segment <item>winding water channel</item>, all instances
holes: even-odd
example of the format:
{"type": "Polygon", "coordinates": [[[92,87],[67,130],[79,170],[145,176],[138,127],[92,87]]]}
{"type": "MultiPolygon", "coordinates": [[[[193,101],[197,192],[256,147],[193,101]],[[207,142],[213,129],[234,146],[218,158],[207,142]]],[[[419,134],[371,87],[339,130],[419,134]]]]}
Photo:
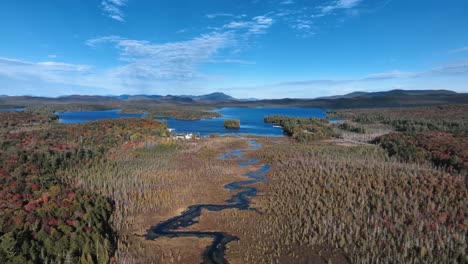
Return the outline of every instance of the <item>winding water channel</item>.
{"type": "MultiPolygon", "coordinates": [[[[197,237],[202,238],[209,237],[213,239],[212,244],[203,252],[203,263],[227,263],[224,254],[227,244],[232,241],[238,240],[239,238],[224,232],[194,231],[178,231],[178,229],[188,227],[198,223],[195,219],[199,217],[203,209],[211,211],[221,211],[226,209],[255,210],[250,205],[250,201],[249,197],[257,196],[257,189],[248,185],[262,182],[267,180],[263,175],[271,168],[267,165],[258,164],[260,159],[249,159],[245,157],[245,150],[239,149],[234,149],[218,157],[223,160],[238,160],[238,166],[247,166],[255,164],[262,166],[258,170],[243,174],[251,180],[231,182],[225,185],[224,188],[235,191],[239,191],[221,205],[211,204],[199,204],[188,206],[190,207],[179,215],[164,221],[148,229],[146,236],[147,239],[153,240],[159,237],[197,237]]],[[[262,146],[254,140],[249,140],[249,146],[247,150],[256,150],[262,146]]]]}

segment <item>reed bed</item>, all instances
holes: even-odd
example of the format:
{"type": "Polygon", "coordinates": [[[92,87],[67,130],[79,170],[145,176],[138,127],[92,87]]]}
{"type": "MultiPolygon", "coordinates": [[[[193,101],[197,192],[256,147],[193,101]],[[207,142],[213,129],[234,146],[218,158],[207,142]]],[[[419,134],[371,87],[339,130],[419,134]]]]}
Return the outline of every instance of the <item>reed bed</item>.
{"type": "Polygon", "coordinates": [[[220,213],[213,213],[200,219],[200,225],[229,232],[240,237],[240,241],[230,244],[227,256],[234,263],[307,263],[312,260],[318,263],[467,263],[467,224],[466,220],[468,199],[466,187],[462,177],[454,176],[425,164],[401,163],[388,157],[382,149],[372,145],[347,147],[323,143],[316,143],[312,145],[291,142],[271,144],[265,141],[266,146],[256,154],[273,167],[267,176],[269,181],[260,185],[262,193],[253,199],[258,212],[230,210],[220,213]]]}
{"type": "Polygon", "coordinates": [[[167,215],[179,208],[184,208],[192,204],[216,202],[222,203],[225,198],[220,191],[224,183],[228,182],[230,177],[236,174],[234,170],[235,164],[231,161],[218,160],[218,155],[231,148],[247,146],[246,140],[235,138],[219,138],[215,139],[202,139],[195,142],[175,141],[165,141],[158,143],[147,142],[114,156],[115,160],[108,160],[93,164],[89,167],[68,171],[63,175],[73,175],[66,179],[70,183],[111,198],[114,202],[114,210],[111,221],[119,237],[116,259],[118,263],[136,263],[147,262],[150,258],[153,263],[175,263],[182,253],[178,253],[169,247],[171,243],[162,246],[152,245],[143,238],[135,237],[134,233],[144,234],[145,230],[151,226],[157,224],[158,217],[167,215]]]}

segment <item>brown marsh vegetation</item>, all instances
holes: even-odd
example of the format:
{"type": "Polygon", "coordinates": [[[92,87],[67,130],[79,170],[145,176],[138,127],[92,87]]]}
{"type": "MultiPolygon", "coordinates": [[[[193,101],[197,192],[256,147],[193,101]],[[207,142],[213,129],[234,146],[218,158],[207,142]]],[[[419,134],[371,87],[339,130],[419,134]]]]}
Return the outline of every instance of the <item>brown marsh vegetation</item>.
{"type": "Polygon", "coordinates": [[[98,193],[111,198],[115,203],[115,207],[111,221],[119,237],[117,255],[117,261],[121,263],[196,263],[195,259],[201,260],[201,253],[210,242],[206,239],[199,240],[192,238],[158,239],[154,241],[146,240],[143,236],[148,228],[167,218],[177,215],[189,205],[201,203],[222,203],[229,195],[228,191],[223,191],[222,186],[231,181],[241,174],[238,167],[231,161],[218,160],[218,155],[232,148],[242,147],[247,144],[245,140],[233,138],[211,138],[190,142],[165,140],[161,142],[144,142],[124,151],[118,149],[114,159],[93,165],[88,168],[66,173],[75,177],[67,180],[78,182],[83,188],[92,190],[98,193]]]}
{"type": "Polygon", "coordinates": [[[264,147],[256,154],[273,167],[267,175],[269,182],[259,184],[262,194],[252,199],[259,212],[227,211],[202,215],[200,225],[214,229],[228,230],[241,239],[230,246],[227,255],[233,263],[305,263],[312,260],[316,263],[462,263],[467,262],[466,219],[468,198],[463,178],[451,175],[428,165],[401,163],[391,158],[379,147],[371,145],[346,147],[325,143],[304,144],[279,139],[275,142],[264,140],[264,147]]]}

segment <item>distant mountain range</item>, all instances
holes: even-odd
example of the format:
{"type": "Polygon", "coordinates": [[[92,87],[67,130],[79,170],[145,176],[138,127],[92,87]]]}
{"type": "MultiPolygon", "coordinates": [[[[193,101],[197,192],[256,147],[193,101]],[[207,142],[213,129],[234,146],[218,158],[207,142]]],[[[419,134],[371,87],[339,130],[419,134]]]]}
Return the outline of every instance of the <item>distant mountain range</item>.
{"type": "Polygon", "coordinates": [[[231,96],[225,94],[221,92],[216,92],[214,93],[203,95],[198,96],[184,95],[179,96],[182,97],[190,98],[197,101],[224,101],[239,100],[231,96]]]}
{"type": "Polygon", "coordinates": [[[389,91],[375,92],[354,92],[349,94],[336,96],[324,97],[312,99],[288,99],[290,98],[275,100],[261,100],[265,104],[273,104],[281,106],[316,107],[328,109],[361,108],[394,107],[428,106],[433,105],[456,104],[468,104],[468,93],[457,93],[453,91],[445,90],[402,90],[398,89],[389,91]]]}
{"type": "Polygon", "coordinates": [[[114,105],[129,104],[136,102],[172,104],[187,104],[212,105],[217,107],[228,106],[243,106],[247,107],[264,106],[271,106],[284,107],[288,106],[301,107],[318,107],[328,109],[351,108],[395,107],[408,106],[438,105],[443,104],[468,104],[468,93],[458,93],[447,90],[389,90],[391,91],[373,92],[355,92],[343,95],[314,98],[315,99],[295,99],[291,98],[277,99],[257,99],[253,98],[245,99],[238,99],[220,92],[203,95],[148,95],[144,94],[136,95],[102,96],[77,95],[63,96],[55,98],[28,96],[0,96],[0,106],[26,106],[46,104],[110,104],[114,105]]]}
{"type": "Polygon", "coordinates": [[[244,100],[235,98],[220,92],[216,92],[209,94],[196,96],[192,95],[148,95],[144,94],[136,95],[127,95],[127,94],[115,96],[111,95],[105,96],[75,95],[61,96],[55,98],[51,97],[25,96],[0,96],[0,104],[6,102],[22,102],[26,104],[31,103],[33,104],[42,102],[55,103],[111,103],[139,101],[150,101],[174,103],[204,103],[223,102],[244,101],[244,100]]]}
{"type": "Polygon", "coordinates": [[[209,94],[196,96],[192,95],[165,95],[167,96],[159,95],[147,95],[143,94],[137,95],[130,95],[110,96],[110,97],[125,101],[151,100],[170,100],[183,102],[202,101],[228,101],[239,100],[235,98],[225,94],[221,92],[217,92],[209,94]]]}
{"type": "Polygon", "coordinates": [[[453,95],[458,93],[448,90],[408,90],[396,89],[394,90],[378,92],[364,92],[358,91],[343,95],[339,95],[324,97],[319,97],[314,99],[339,99],[348,98],[365,97],[370,98],[368,97],[389,96],[406,96],[419,95],[423,96],[434,95],[453,95]]]}

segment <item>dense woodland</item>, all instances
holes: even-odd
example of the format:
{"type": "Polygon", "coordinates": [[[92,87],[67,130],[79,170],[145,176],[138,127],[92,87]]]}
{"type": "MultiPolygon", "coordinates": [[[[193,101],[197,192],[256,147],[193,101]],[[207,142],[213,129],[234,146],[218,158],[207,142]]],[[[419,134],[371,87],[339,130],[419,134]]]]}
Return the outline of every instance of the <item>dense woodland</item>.
{"type": "Polygon", "coordinates": [[[364,134],[366,133],[366,129],[361,125],[352,124],[351,122],[346,122],[340,122],[337,126],[338,128],[342,130],[351,132],[355,133],[364,134]]]}
{"type": "Polygon", "coordinates": [[[385,124],[391,126],[396,132],[384,135],[370,141],[375,144],[378,144],[387,151],[390,156],[394,156],[403,161],[420,163],[424,161],[431,162],[433,165],[447,169],[448,171],[461,173],[466,175],[468,164],[468,105],[448,105],[444,106],[421,107],[397,109],[380,109],[354,110],[334,112],[329,115],[334,118],[342,118],[354,122],[359,126],[365,126],[375,124],[385,124]]]}
{"type": "Polygon", "coordinates": [[[148,119],[127,119],[102,121],[77,125],[63,125],[55,122],[56,116],[23,112],[0,113],[0,118],[2,125],[0,144],[1,149],[0,158],[1,169],[0,174],[0,263],[57,263],[61,262],[104,263],[109,261],[115,250],[116,239],[109,220],[113,209],[113,202],[105,197],[80,188],[79,184],[70,184],[65,181],[67,171],[73,168],[87,167],[100,160],[109,158],[110,150],[122,144],[143,139],[164,136],[167,131],[165,125],[148,119]]]}
{"type": "Polygon", "coordinates": [[[106,110],[121,109],[121,113],[146,113],[147,117],[158,118],[172,118],[182,120],[196,120],[204,118],[212,118],[221,116],[219,113],[210,111],[213,107],[197,105],[193,105],[161,104],[163,105],[142,101],[144,102],[133,103],[135,102],[127,103],[98,103],[92,104],[74,103],[68,104],[34,105],[26,107],[26,111],[32,112],[49,113],[71,111],[89,111],[106,110]]]}
{"type": "Polygon", "coordinates": [[[468,137],[444,132],[432,131],[413,134],[401,133],[393,133],[382,136],[372,141],[373,144],[378,144],[387,151],[390,156],[394,156],[403,161],[420,163],[424,161],[429,161],[436,166],[440,167],[452,172],[460,172],[466,174],[468,167],[468,137]]]}
{"type": "Polygon", "coordinates": [[[337,137],[339,136],[333,129],[330,125],[327,120],[323,119],[309,118],[300,118],[290,117],[278,115],[272,115],[264,118],[264,121],[268,123],[272,123],[283,128],[285,134],[301,142],[311,142],[309,141],[328,139],[332,137],[337,137]]]}
{"type": "Polygon", "coordinates": [[[360,124],[366,124],[381,123],[390,125],[394,127],[396,131],[413,133],[427,131],[440,131],[458,134],[468,135],[468,105],[446,105],[442,106],[419,107],[409,108],[397,108],[355,109],[329,112],[328,118],[334,118],[350,120],[360,124]]]}

